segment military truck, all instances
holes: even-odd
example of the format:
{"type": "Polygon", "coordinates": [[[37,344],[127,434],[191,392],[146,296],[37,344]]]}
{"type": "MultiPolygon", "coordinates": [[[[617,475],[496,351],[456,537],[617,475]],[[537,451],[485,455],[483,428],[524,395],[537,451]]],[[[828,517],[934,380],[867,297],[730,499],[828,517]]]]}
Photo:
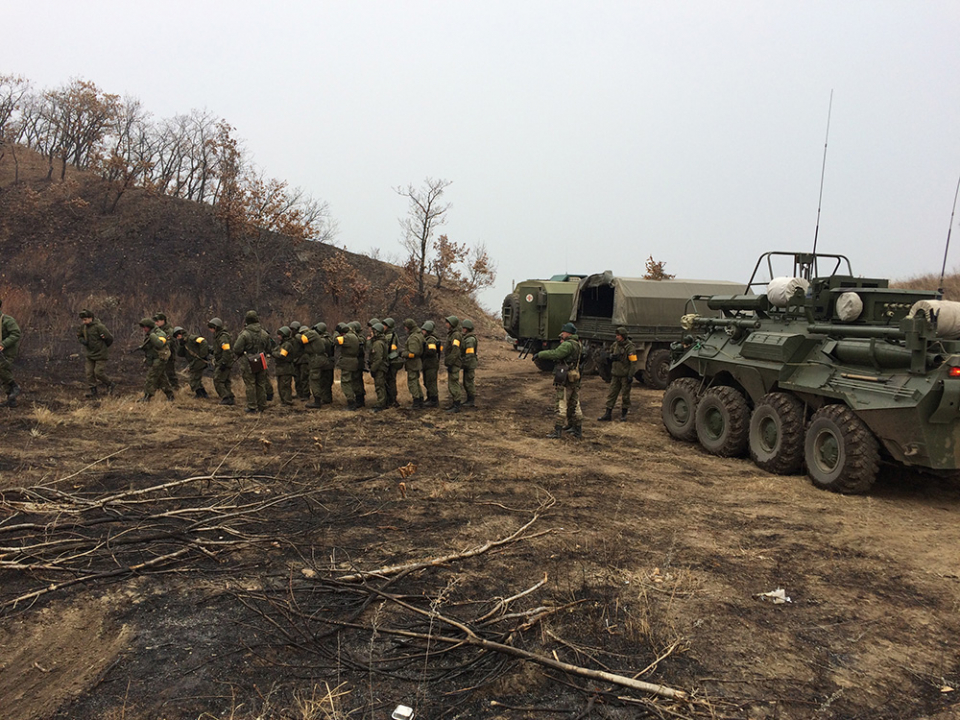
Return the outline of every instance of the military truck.
{"type": "MultiPolygon", "coordinates": [[[[517,284],[513,292],[505,297],[502,306],[502,323],[505,330],[514,340],[514,347],[523,356],[543,350],[555,348],[559,345],[559,333],[563,324],[569,321],[573,298],[582,275],[555,275],[548,280],[530,279],[517,284]]],[[[548,371],[553,369],[553,362],[537,361],[537,365],[541,370],[548,371]]]]}
{"type": "Polygon", "coordinates": [[[606,350],[615,339],[617,326],[625,326],[636,347],[641,377],[646,384],[656,389],[665,389],[670,365],[670,346],[684,335],[678,320],[687,310],[690,303],[704,315],[720,315],[697,303],[696,297],[738,291],[743,284],[720,281],[671,279],[657,280],[614,276],[611,271],[585,277],[579,282],[569,318],[576,326],[584,348],[583,373],[588,374],[598,373],[609,382],[609,365],[606,361],[606,350]]]}
{"type": "Polygon", "coordinates": [[[805,471],[815,486],[840,493],[866,493],[874,482],[882,459],[930,471],[956,473],[960,460],[960,304],[939,301],[937,292],[890,288],[887,279],[856,277],[845,255],[771,252],[761,255],[743,293],[709,298],[706,305],[722,314],[714,319],[691,314],[682,321],[689,335],[674,347],[675,359],[668,372],[669,383],[662,400],[661,416],[668,433],[680,441],[698,441],[706,451],[725,458],[748,454],[761,469],[785,476],[805,471]],[[773,268],[786,264],[787,274],[778,276],[773,268]]]}

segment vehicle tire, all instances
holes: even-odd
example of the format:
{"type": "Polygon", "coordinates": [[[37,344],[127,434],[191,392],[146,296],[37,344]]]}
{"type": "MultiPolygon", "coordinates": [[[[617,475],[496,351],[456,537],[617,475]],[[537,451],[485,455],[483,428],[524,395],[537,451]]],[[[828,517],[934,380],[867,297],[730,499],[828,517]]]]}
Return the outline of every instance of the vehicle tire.
{"type": "Polygon", "coordinates": [[[696,423],[695,419],[697,406],[699,398],[698,392],[700,384],[699,379],[689,378],[679,378],[670,384],[664,393],[661,408],[661,415],[663,423],[669,434],[676,439],[687,442],[694,442],[697,438],[696,423]]]}
{"type": "Polygon", "coordinates": [[[535,366],[542,372],[553,372],[555,367],[555,361],[543,359],[535,358],[534,361],[535,366]]]}
{"type": "Polygon", "coordinates": [[[859,494],[867,492],[875,481],[879,468],[879,443],[863,421],[846,405],[834,404],[822,407],[813,416],[806,432],[804,447],[804,455],[808,475],[816,487],[844,494],[859,494]]]}
{"type": "MultiPolygon", "coordinates": [[[[505,297],[502,306],[504,310],[509,309],[510,319],[511,317],[510,327],[504,328],[510,336],[516,339],[520,339],[519,330],[520,317],[519,319],[520,301],[519,295],[515,293],[511,293],[505,297]]],[[[503,318],[507,313],[503,312],[503,318]]]]}
{"type": "Polygon", "coordinates": [[[797,474],[802,468],[804,452],[804,420],[805,410],[803,402],[790,393],[772,392],[763,397],[753,410],[749,428],[749,444],[750,456],[758,467],[774,474],[785,475],[797,474]]]}
{"type": "Polygon", "coordinates": [[[585,376],[598,374],[601,363],[601,356],[602,348],[596,345],[592,345],[584,349],[580,367],[581,374],[585,376]]]}
{"type": "Polygon", "coordinates": [[[661,390],[666,388],[668,383],[668,375],[671,363],[671,354],[669,350],[665,349],[654,349],[649,352],[645,366],[644,375],[644,379],[647,385],[652,388],[661,390]]]}
{"type": "Polygon", "coordinates": [[[696,424],[697,436],[703,448],[712,454],[724,457],[740,457],[745,451],[748,443],[750,411],[747,402],[742,393],[730,386],[717,386],[709,389],[701,396],[696,408],[696,424]]]}

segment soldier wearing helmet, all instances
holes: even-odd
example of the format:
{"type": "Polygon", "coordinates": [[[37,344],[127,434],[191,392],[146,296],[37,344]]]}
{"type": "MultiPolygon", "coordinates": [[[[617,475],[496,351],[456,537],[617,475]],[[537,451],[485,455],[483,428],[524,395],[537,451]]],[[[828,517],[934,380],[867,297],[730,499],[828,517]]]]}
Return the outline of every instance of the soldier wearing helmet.
{"type": "Polygon", "coordinates": [[[462,365],[461,352],[463,338],[460,328],[460,320],[456,315],[446,316],[447,337],[444,346],[444,362],[448,375],[447,387],[452,403],[446,412],[460,413],[462,394],[459,379],[460,369],[462,365]]]}
{"type": "Polygon", "coordinates": [[[277,380],[278,392],[282,406],[293,406],[293,383],[296,371],[294,361],[298,351],[302,353],[302,344],[296,340],[290,327],[282,325],[277,332],[278,343],[271,353],[274,360],[275,373],[277,380]]]}
{"type": "Polygon", "coordinates": [[[171,388],[165,371],[167,362],[171,354],[168,337],[152,318],[146,317],[139,322],[144,334],[144,340],[140,347],[144,352],[148,370],[144,386],[144,394],[138,402],[149,402],[158,389],[163,391],[169,401],[174,399],[174,394],[171,388]]]}
{"type": "Polygon", "coordinates": [[[92,311],[85,309],[78,313],[82,323],[77,331],[78,340],[84,348],[85,354],[85,374],[89,390],[85,397],[92,398],[98,397],[98,385],[103,383],[109,394],[113,392],[115,385],[106,375],[105,369],[108,358],[109,348],[113,341],[113,336],[102,322],[94,316],[92,311]]]}
{"type": "MultiPolygon", "coordinates": [[[[179,379],[176,369],[176,355],[171,347],[170,357],[166,360],[165,371],[171,389],[175,391],[179,389],[179,379]]],[[[153,320],[156,326],[167,336],[168,340],[172,340],[172,326],[170,325],[164,312],[158,312],[153,315],[153,320]]]]}
{"type": "Polygon", "coordinates": [[[233,351],[233,339],[220,318],[214,317],[207,324],[213,338],[211,345],[213,353],[214,365],[213,379],[215,389],[221,400],[220,405],[235,405],[235,397],[231,385],[231,373],[235,359],[233,351]]]}
{"type": "Polygon", "coordinates": [[[378,322],[372,324],[371,331],[369,358],[369,369],[374,382],[377,399],[376,405],[372,408],[374,412],[379,412],[387,408],[387,374],[389,366],[389,353],[384,331],[384,325],[378,322]]]}
{"type": "Polygon", "coordinates": [[[474,330],[474,326],[471,320],[465,318],[461,325],[463,329],[463,343],[461,347],[461,356],[463,379],[463,387],[466,395],[466,399],[463,404],[464,407],[475,407],[476,392],[475,387],[475,372],[478,365],[478,341],[474,330]]]}
{"type": "Polygon", "coordinates": [[[208,395],[203,385],[203,373],[207,368],[210,355],[210,345],[203,336],[184,332],[183,328],[177,327],[171,332],[176,343],[176,354],[186,359],[187,363],[189,385],[197,398],[206,399],[208,395]]]}
{"type": "Polygon", "coordinates": [[[422,364],[423,382],[426,394],[426,399],[423,407],[439,407],[438,392],[438,376],[440,361],[441,344],[435,333],[435,323],[431,320],[426,320],[421,327],[421,333],[423,337],[423,347],[422,364]]]}

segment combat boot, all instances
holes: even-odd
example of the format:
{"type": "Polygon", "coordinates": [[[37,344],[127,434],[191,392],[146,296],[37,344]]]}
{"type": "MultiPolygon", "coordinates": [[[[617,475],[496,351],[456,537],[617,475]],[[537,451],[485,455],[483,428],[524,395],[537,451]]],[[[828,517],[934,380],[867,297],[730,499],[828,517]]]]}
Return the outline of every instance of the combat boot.
{"type": "Polygon", "coordinates": [[[567,425],[563,426],[562,431],[567,433],[571,433],[574,431],[574,427],[572,423],[568,423],[567,425]]]}
{"type": "Polygon", "coordinates": [[[356,401],[349,401],[346,407],[347,411],[354,411],[358,410],[358,405],[356,401]]]}
{"type": "Polygon", "coordinates": [[[424,403],[422,398],[414,398],[413,400],[412,409],[419,410],[424,408],[424,403]]]}
{"type": "Polygon", "coordinates": [[[620,416],[619,421],[623,422],[626,421],[627,416],[629,411],[627,408],[621,408],[621,412],[620,416]]]}
{"type": "Polygon", "coordinates": [[[377,413],[381,413],[384,409],[381,405],[376,405],[372,407],[372,412],[377,413]]]}
{"type": "Polygon", "coordinates": [[[308,402],[304,407],[309,408],[318,409],[322,407],[323,403],[319,401],[315,400],[311,402],[308,402]]]}
{"type": "Polygon", "coordinates": [[[463,407],[469,407],[473,408],[476,407],[475,402],[475,396],[468,396],[467,400],[463,403],[463,407]]]}
{"type": "Polygon", "coordinates": [[[92,386],[87,392],[84,397],[94,399],[98,397],[98,389],[96,386],[92,386]]]}
{"type": "Polygon", "coordinates": [[[357,395],[356,407],[354,409],[365,408],[365,395],[357,395]]]}
{"type": "Polygon", "coordinates": [[[612,420],[612,408],[606,408],[603,415],[598,418],[598,420],[603,422],[612,420]]]}
{"type": "Polygon", "coordinates": [[[172,402],[175,400],[175,393],[171,390],[166,390],[165,393],[167,401],[172,402]]]}
{"type": "Polygon", "coordinates": [[[17,399],[21,392],[21,388],[14,382],[12,385],[7,397],[7,406],[12,408],[13,407],[17,407],[17,399]]]}
{"type": "Polygon", "coordinates": [[[554,431],[546,436],[547,438],[552,439],[558,439],[562,438],[563,428],[561,425],[557,424],[554,429],[554,431]]]}
{"type": "Polygon", "coordinates": [[[227,406],[231,406],[235,405],[235,398],[233,397],[226,397],[221,400],[220,404],[223,405],[227,406]]]}
{"type": "Polygon", "coordinates": [[[582,434],[582,425],[578,422],[574,427],[572,434],[573,437],[578,440],[582,439],[583,435],[582,434]]]}
{"type": "Polygon", "coordinates": [[[437,396],[429,397],[429,395],[423,407],[435,408],[439,407],[439,400],[437,396]]]}
{"type": "Polygon", "coordinates": [[[446,410],[447,413],[460,413],[462,404],[461,401],[454,401],[452,405],[448,408],[446,410]]]}
{"type": "Polygon", "coordinates": [[[114,382],[110,382],[107,387],[106,391],[108,395],[111,395],[115,394],[116,388],[116,383],[114,382]]]}
{"type": "Polygon", "coordinates": [[[205,391],[201,388],[197,388],[195,391],[195,397],[199,399],[206,397],[206,395],[205,391]]]}

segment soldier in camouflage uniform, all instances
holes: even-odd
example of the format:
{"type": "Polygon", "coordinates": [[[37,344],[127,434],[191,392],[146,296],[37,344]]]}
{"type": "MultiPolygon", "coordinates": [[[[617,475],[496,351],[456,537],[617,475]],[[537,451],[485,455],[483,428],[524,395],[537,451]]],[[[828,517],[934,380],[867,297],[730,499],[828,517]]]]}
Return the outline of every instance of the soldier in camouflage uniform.
{"type": "Polygon", "coordinates": [[[463,376],[463,386],[466,396],[463,407],[475,407],[476,392],[475,387],[475,372],[478,365],[478,341],[474,331],[474,325],[468,318],[461,323],[464,330],[461,356],[463,376]]]}
{"type": "Polygon", "coordinates": [[[106,375],[105,370],[110,346],[113,342],[113,336],[101,321],[95,317],[92,311],[84,309],[79,314],[82,323],[77,331],[78,340],[84,348],[85,358],[85,375],[89,388],[86,398],[98,398],[98,384],[103,384],[109,393],[113,392],[115,385],[106,375]]]}
{"type": "Polygon", "coordinates": [[[387,343],[389,362],[390,366],[387,372],[387,387],[388,405],[392,407],[400,407],[398,400],[397,374],[401,368],[405,367],[405,360],[400,350],[400,344],[394,319],[388,317],[383,322],[385,329],[385,339],[387,343]]]}
{"type": "Polygon", "coordinates": [[[245,316],[245,327],[238,335],[233,351],[235,356],[241,362],[241,373],[244,381],[247,407],[246,413],[262,412],[266,409],[268,376],[263,356],[269,350],[270,338],[260,325],[259,317],[256,311],[250,309],[245,316]]]}
{"type": "Polygon", "coordinates": [[[390,365],[388,347],[385,337],[383,324],[377,322],[372,325],[371,332],[371,341],[369,355],[369,365],[370,373],[373,379],[378,402],[373,408],[373,412],[379,412],[387,408],[387,377],[390,365]]]}
{"type": "Polygon", "coordinates": [[[178,326],[174,328],[172,334],[176,344],[176,354],[186,359],[187,363],[189,386],[197,398],[205,399],[209,397],[203,385],[203,374],[208,367],[208,359],[210,355],[210,345],[202,336],[186,333],[184,329],[178,326]]]}
{"type": "Polygon", "coordinates": [[[340,355],[335,367],[340,370],[340,381],[341,389],[347,402],[347,410],[358,410],[355,386],[357,374],[362,378],[359,358],[361,342],[352,328],[342,323],[337,327],[340,333],[336,338],[336,343],[340,350],[340,355]]]}
{"type": "MultiPolygon", "coordinates": [[[[165,371],[171,389],[175,391],[179,389],[179,380],[176,369],[175,353],[171,349],[170,357],[166,361],[165,371]]],[[[153,317],[156,326],[167,336],[168,340],[172,339],[172,333],[165,314],[162,312],[157,312],[153,317]]]]}
{"type": "Polygon", "coordinates": [[[152,319],[144,317],[139,323],[144,332],[145,339],[139,348],[144,351],[148,369],[144,387],[144,395],[138,402],[149,402],[158,389],[163,391],[169,401],[174,399],[174,394],[170,386],[166,371],[167,363],[171,354],[167,336],[156,324],[152,319]]]}
{"type": "Polygon", "coordinates": [[[358,353],[358,370],[353,376],[353,387],[355,395],[355,404],[358,409],[365,407],[365,391],[364,378],[365,360],[366,356],[365,351],[365,344],[362,337],[362,325],[357,321],[353,321],[347,324],[357,337],[359,342],[358,353]]]}
{"type": "Polygon", "coordinates": [[[428,320],[423,323],[421,332],[423,336],[423,347],[422,364],[423,382],[426,393],[426,399],[423,407],[439,407],[438,392],[438,376],[440,360],[440,352],[441,344],[435,334],[435,324],[432,320],[428,320]]]}
{"type": "Polygon", "coordinates": [[[326,323],[318,322],[313,328],[318,337],[315,348],[315,355],[310,358],[310,388],[314,395],[314,401],[318,407],[322,404],[332,404],[332,389],[334,378],[335,361],[334,356],[336,344],[333,338],[327,330],[326,323]]]}
{"type": "MultiPolygon", "coordinates": [[[[17,407],[17,398],[21,393],[21,389],[14,379],[12,372],[12,365],[18,354],[21,335],[21,330],[13,317],[4,313],[0,312],[0,385],[7,396],[6,406],[11,407],[17,407]]],[[[2,307],[2,300],[0,300],[0,307],[2,307]]]]}
{"type": "Polygon", "coordinates": [[[452,403],[446,412],[460,413],[462,394],[459,380],[460,370],[462,364],[461,355],[462,335],[460,329],[460,320],[452,315],[445,318],[447,329],[447,337],[443,347],[444,357],[444,362],[448,375],[448,390],[452,403]]]}
{"type": "Polygon", "coordinates": [[[536,353],[533,358],[565,363],[569,371],[563,383],[555,383],[555,406],[557,414],[554,432],[546,436],[550,438],[561,438],[565,421],[571,428],[573,436],[578,439],[582,438],[582,412],[579,400],[580,383],[579,370],[582,357],[582,345],[577,334],[577,330],[573,323],[568,322],[562,328],[560,333],[561,343],[557,348],[536,353]],[[569,372],[576,370],[575,379],[571,379],[569,372]]]}
{"type": "Polygon", "coordinates": [[[293,357],[292,362],[294,366],[294,374],[293,378],[296,395],[296,398],[305,402],[309,400],[311,395],[309,385],[309,360],[304,351],[304,346],[298,339],[301,328],[303,327],[299,321],[291,321],[288,326],[291,331],[291,337],[295,340],[294,344],[293,357]]]}
{"type": "Polygon", "coordinates": [[[278,346],[271,352],[275,362],[275,372],[279,397],[282,405],[287,406],[293,406],[293,386],[296,370],[294,359],[298,351],[302,354],[302,344],[294,338],[291,329],[287,326],[282,326],[278,331],[277,336],[279,341],[278,346]]]}
{"type": "Polygon", "coordinates": [[[208,326],[214,338],[212,344],[214,359],[214,370],[213,377],[215,390],[221,399],[220,405],[235,405],[235,397],[231,385],[231,373],[235,358],[232,347],[234,341],[220,318],[215,317],[208,322],[208,326]]]}
{"type": "Polygon", "coordinates": [[[638,369],[638,358],[635,346],[629,336],[626,328],[622,326],[616,328],[616,339],[607,352],[611,362],[611,379],[604,414],[597,419],[601,421],[611,421],[613,410],[616,404],[617,398],[622,393],[620,421],[625,421],[631,405],[630,394],[633,378],[638,369]]]}
{"type": "Polygon", "coordinates": [[[421,410],[424,406],[423,393],[420,383],[420,375],[423,365],[423,353],[424,349],[423,336],[420,329],[412,318],[406,318],[403,323],[408,333],[405,344],[403,355],[407,377],[408,390],[413,400],[412,408],[421,410]]]}

